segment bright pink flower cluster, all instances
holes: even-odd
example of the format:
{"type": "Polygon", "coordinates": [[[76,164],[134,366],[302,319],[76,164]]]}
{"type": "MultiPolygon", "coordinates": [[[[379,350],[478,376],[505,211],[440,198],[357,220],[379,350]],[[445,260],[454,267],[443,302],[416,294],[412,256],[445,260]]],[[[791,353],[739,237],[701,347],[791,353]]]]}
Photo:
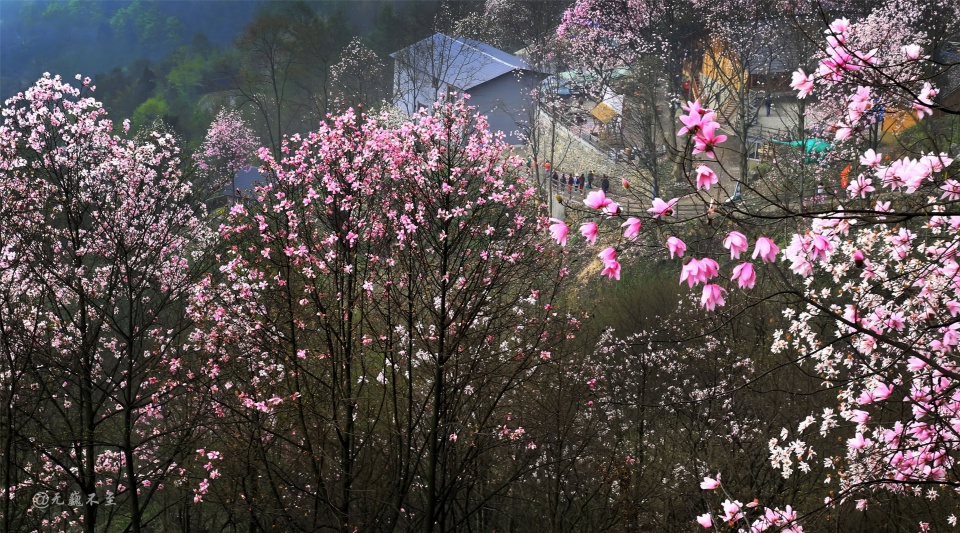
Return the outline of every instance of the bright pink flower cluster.
{"type": "MultiPolygon", "coordinates": [[[[759,532],[768,531],[778,531],[792,533],[802,533],[804,529],[799,525],[797,513],[788,505],[783,509],[765,507],[761,509],[757,499],[745,505],[737,500],[732,500],[720,481],[720,473],[715,478],[705,477],[700,484],[701,489],[712,491],[720,489],[727,495],[727,499],[720,503],[720,511],[716,515],[723,522],[733,525],[737,522],[743,521],[744,525],[739,531],[759,532]],[[747,515],[753,514],[752,518],[747,515]]],[[[705,529],[713,528],[713,514],[709,512],[696,517],[697,523],[705,529]]]]}
{"type": "Polygon", "coordinates": [[[606,275],[611,279],[615,279],[619,280],[620,278],[621,267],[618,261],[616,260],[617,254],[614,248],[608,247],[601,252],[598,256],[601,260],[603,264],[603,269],[600,275],[606,275]]]}
{"type": "Polygon", "coordinates": [[[720,123],[714,121],[715,115],[713,111],[702,107],[698,99],[681,106],[688,114],[680,116],[680,121],[685,125],[678,132],[678,136],[689,134],[693,136],[694,143],[693,154],[703,153],[712,158],[715,157],[714,149],[727,139],[726,135],[716,133],[720,123]]]}

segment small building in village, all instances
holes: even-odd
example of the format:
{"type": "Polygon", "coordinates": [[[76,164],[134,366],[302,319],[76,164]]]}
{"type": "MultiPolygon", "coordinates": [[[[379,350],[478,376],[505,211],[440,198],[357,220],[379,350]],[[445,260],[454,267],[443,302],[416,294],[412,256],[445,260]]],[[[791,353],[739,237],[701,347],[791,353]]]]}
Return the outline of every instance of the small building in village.
{"type": "Polygon", "coordinates": [[[522,144],[537,107],[533,93],[547,75],[535,70],[521,58],[475,40],[439,33],[391,54],[394,61],[394,75],[395,105],[409,115],[422,107],[429,107],[444,93],[470,94],[469,104],[476,107],[479,113],[487,116],[492,131],[502,131],[509,144],[522,144]]]}

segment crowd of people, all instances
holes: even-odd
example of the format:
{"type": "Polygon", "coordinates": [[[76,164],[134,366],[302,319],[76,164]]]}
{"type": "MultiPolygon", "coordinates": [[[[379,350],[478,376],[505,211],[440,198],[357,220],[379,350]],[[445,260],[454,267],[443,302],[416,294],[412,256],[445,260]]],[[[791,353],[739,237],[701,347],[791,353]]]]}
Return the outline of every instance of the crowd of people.
{"type": "Polygon", "coordinates": [[[605,193],[608,193],[610,188],[610,180],[604,173],[598,176],[592,171],[578,174],[554,171],[551,177],[554,190],[560,193],[566,192],[568,196],[572,195],[574,192],[578,192],[582,195],[586,195],[588,191],[597,188],[601,190],[605,193]]]}

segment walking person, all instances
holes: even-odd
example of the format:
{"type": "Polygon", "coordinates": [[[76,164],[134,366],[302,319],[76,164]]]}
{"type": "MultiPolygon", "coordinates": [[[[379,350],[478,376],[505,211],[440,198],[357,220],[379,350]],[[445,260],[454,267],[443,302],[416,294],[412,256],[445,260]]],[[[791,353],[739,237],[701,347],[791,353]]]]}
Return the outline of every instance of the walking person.
{"type": "Polygon", "coordinates": [[[591,170],[587,176],[586,187],[587,191],[588,190],[592,189],[593,182],[595,178],[594,172],[591,170]]]}
{"type": "Polygon", "coordinates": [[[573,183],[573,179],[572,175],[566,175],[565,184],[566,182],[567,195],[570,196],[572,188],[573,183]]]}
{"type": "Polygon", "coordinates": [[[579,191],[582,196],[584,194],[586,178],[584,174],[582,173],[581,173],[578,179],[578,181],[579,191]]]}
{"type": "Polygon", "coordinates": [[[603,192],[605,194],[609,192],[609,188],[610,186],[609,181],[606,175],[604,174],[601,178],[601,189],[603,192]]]}

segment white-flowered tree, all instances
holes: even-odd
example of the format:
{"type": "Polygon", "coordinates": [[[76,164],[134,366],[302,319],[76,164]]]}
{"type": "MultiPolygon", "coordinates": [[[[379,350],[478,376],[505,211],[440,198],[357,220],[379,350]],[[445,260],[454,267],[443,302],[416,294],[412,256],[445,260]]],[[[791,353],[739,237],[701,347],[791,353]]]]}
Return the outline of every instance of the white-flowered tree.
{"type": "Polygon", "coordinates": [[[135,141],[118,136],[100,103],[86,94],[93,90],[87,77],[74,86],[47,73],[30,88],[4,102],[0,132],[0,179],[4,193],[0,201],[2,308],[0,312],[3,364],[0,374],[3,403],[3,522],[8,530],[68,530],[101,531],[108,523],[120,521],[136,532],[157,517],[163,490],[191,481],[183,469],[192,462],[194,438],[204,431],[204,407],[179,363],[188,323],[182,319],[188,296],[201,271],[213,234],[205,226],[202,206],[188,204],[192,185],[183,178],[176,139],[156,133],[135,141]]]}

